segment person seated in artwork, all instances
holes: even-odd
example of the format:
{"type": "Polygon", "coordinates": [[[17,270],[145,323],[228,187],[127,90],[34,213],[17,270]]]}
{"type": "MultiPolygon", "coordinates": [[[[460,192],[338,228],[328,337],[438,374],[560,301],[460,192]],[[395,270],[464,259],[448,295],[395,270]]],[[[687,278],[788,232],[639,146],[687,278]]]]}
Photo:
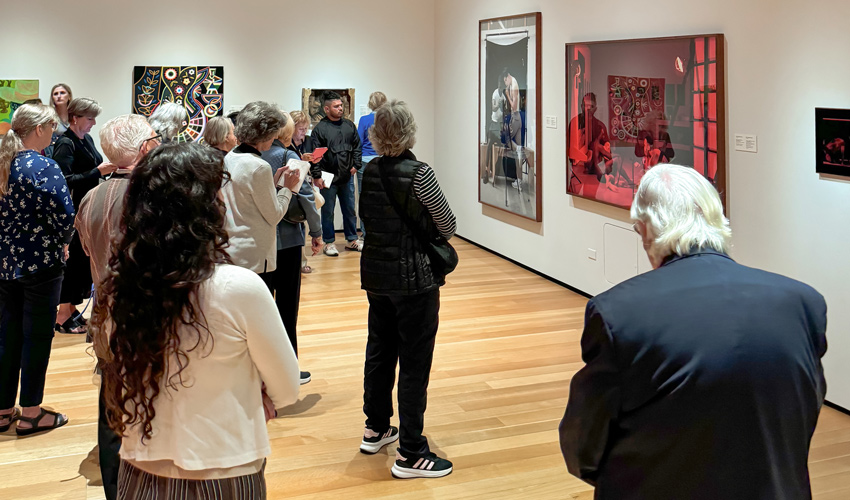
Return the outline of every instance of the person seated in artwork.
{"type": "Polygon", "coordinates": [[[642,162],[635,162],[635,169],[642,168],[644,172],[650,168],[660,163],[668,163],[673,159],[675,155],[670,136],[666,129],[658,126],[658,118],[661,116],[659,111],[647,118],[646,129],[639,131],[635,148],[635,157],[642,158],[642,162]]]}
{"type": "Polygon", "coordinates": [[[848,161],[845,155],[845,141],[840,138],[835,138],[824,146],[824,157],[826,162],[838,164],[847,164],[848,161]]]}
{"type": "Polygon", "coordinates": [[[504,100],[505,108],[504,113],[505,133],[503,133],[502,140],[506,148],[512,152],[517,164],[516,167],[516,178],[513,183],[513,187],[518,188],[523,180],[521,179],[522,173],[519,164],[521,162],[522,146],[522,117],[520,111],[521,102],[520,99],[519,84],[508,68],[505,68],[501,75],[501,79],[504,86],[504,100]]]}
{"type": "Polygon", "coordinates": [[[582,167],[587,174],[595,175],[600,184],[605,184],[609,190],[616,190],[618,180],[627,186],[635,185],[623,168],[621,158],[612,154],[610,141],[605,124],[594,116],[597,109],[597,103],[595,94],[591,92],[584,95],[582,102],[582,111],[570,121],[568,128],[570,136],[570,143],[569,158],[574,170],[582,167]]]}
{"type": "Polygon", "coordinates": [[[482,173],[482,180],[485,184],[489,182],[495,187],[495,177],[497,152],[497,148],[503,143],[502,138],[502,126],[504,122],[504,108],[506,104],[506,100],[504,90],[504,80],[499,78],[491,97],[491,107],[490,120],[488,123],[485,162],[482,173]]]}

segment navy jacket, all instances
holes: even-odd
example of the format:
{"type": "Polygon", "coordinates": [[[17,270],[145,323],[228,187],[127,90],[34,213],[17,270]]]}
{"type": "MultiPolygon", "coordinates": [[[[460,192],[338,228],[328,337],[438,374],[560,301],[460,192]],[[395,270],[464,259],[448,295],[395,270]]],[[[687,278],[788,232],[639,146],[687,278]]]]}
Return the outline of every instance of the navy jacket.
{"type": "Polygon", "coordinates": [[[571,473],[596,486],[596,499],[635,499],[728,499],[767,500],[811,498],[807,463],[809,447],[826,390],[821,360],[826,350],[826,305],[823,296],[807,285],[782,276],[739,265],[724,254],[704,250],[690,256],[669,258],[660,268],[629,280],[588,301],[581,347],[586,366],[573,377],[566,412],[560,426],[561,449],[571,473]]]}

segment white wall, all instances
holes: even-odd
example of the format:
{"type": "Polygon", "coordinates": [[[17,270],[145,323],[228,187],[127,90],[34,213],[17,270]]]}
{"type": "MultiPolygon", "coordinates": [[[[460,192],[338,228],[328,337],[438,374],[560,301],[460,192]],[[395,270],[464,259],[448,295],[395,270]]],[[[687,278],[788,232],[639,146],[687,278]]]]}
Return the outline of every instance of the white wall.
{"type": "MultiPolygon", "coordinates": [[[[727,46],[727,141],[736,133],[758,134],[758,153],[728,152],[728,204],[734,232],[733,257],[741,263],[781,273],[809,283],[825,295],[829,306],[829,351],[825,359],[830,401],[850,409],[850,294],[847,249],[850,244],[850,182],[817,176],[814,167],[814,107],[850,107],[850,67],[834,58],[850,43],[850,33],[825,20],[850,19],[850,3],[840,0],[782,1],[750,0],[719,0],[710,4],[700,0],[658,0],[640,7],[617,0],[600,0],[590,4],[573,0],[497,0],[460,2],[436,0],[436,113],[443,118],[434,134],[437,147],[435,169],[459,221],[459,234],[586,292],[596,294],[613,286],[605,278],[604,250],[626,261],[635,257],[619,249],[603,249],[603,226],[607,223],[629,228],[628,212],[565,195],[565,43],[572,42],[724,32],[727,46]],[[558,129],[543,128],[543,223],[531,223],[477,203],[478,20],[533,11],[542,11],[543,55],[543,114],[558,117],[558,129]],[[598,261],[588,259],[587,248],[598,250],[598,261]]],[[[638,268],[643,272],[650,266],[641,255],[638,268]]]]}
{"type": "MultiPolygon", "coordinates": [[[[61,81],[70,85],[76,97],[92,97],[105,108],[99,119],[101,123],[117,115],[130,112],[134,65],[224,65],[225,110],[256,100],[269,100],[288,110],[301,109],[301,88],[355,88],[355,117],[371,92],[379,89],[391,97],[408,101],[420,126],[415,152],[425,161],[433,161],[434,99],[434,1],[405,0],[401,1],[363,0],[357,2],[273,0],[209,0],[190,4],[160,0],[142,2],[78,0],[74,2],[29,0],[22,2],[3,2],[4,29],[0,30],[0,45],[3,49],[0,79],[40,79],[41,97],[46,103],[51,86],[61,81]]],[[[97,126],[91,135],[97,140],[97,126]]]]}

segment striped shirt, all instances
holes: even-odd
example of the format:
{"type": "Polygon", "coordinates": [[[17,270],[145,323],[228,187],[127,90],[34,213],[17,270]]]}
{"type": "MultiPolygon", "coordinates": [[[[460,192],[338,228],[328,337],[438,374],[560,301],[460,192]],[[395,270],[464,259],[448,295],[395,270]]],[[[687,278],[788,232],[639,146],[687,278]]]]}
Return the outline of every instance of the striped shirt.
{"type": "Polygon", "coordinates": [[[414,194],[418,201],[427,209],[435,223],[438,230],[446,239],[450,239],[454,234],[456,230],[456,219],[438,183],[433,170],[429,165],[425,164],[417,172],[413,182],[414,194]]]}

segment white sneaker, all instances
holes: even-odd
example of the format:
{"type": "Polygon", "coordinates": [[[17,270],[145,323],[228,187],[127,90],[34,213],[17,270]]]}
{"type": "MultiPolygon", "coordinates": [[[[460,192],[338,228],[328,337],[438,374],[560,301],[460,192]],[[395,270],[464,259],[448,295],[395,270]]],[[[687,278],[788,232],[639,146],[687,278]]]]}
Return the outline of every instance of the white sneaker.
{"type": "Polygon", "coordinates": [[[334,243],[327,243],[329,244],[325,244],[323,251],[325,255],[333,257],[338,257],[339,253],[334,243]]]}
{"type": "Polygon", "coordinates": [[[363,244],[363,240],[357,239],[358,240],[353,240],[349,242],[348,243],[345,247],[346,250],[361,252],[362,252],[363,244]]]}

